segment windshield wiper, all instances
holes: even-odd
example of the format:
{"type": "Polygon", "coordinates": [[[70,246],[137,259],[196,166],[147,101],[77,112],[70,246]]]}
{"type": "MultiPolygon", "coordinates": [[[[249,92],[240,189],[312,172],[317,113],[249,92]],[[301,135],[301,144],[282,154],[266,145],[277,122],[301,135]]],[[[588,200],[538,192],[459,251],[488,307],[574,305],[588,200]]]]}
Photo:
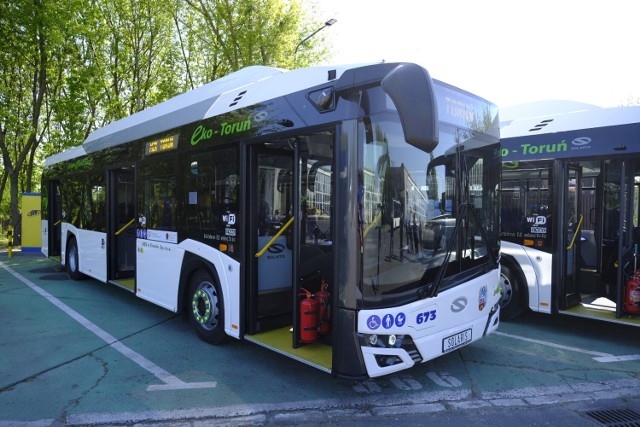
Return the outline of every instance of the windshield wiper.
{"type": "Polygon", "coordinates": [[[462,219],[466,214],[467,209],[470,204],[461,204],[459,207],[458,213],[451,239],[448,239],[447,246],[443,262],[440,267],[433,282],[427,289],[427,295],[423,298],[432,298],[436,296],[450,261],[451,253],[454,244],[458,239],[458,235],[461,228],[462,219]]]}
{"type": "MultiPolygon", "coordinates": [[[[462,230],[462,225],[464,219],[469,223],[473,223],[480,233],[480,236],[487,248],[492,248],[494,252],[495,249],[489,242],[486,232],[480,223],[476,212],[475,207],[472,203],[459,204],[458,214],[456,218],[456,222],[452,234],[452,238],[448,240],[446,251],[443,262],[439,269],[433,282],[428,286],[418,291],[418,294],[421,299],[430,298],[437,296],[440,287],[449,264],[452,250],[455,243],[461,240],[459,235],[462,230]]],[[[497,268],[497,257],[490,256],[493,265],[497,268]]]]}

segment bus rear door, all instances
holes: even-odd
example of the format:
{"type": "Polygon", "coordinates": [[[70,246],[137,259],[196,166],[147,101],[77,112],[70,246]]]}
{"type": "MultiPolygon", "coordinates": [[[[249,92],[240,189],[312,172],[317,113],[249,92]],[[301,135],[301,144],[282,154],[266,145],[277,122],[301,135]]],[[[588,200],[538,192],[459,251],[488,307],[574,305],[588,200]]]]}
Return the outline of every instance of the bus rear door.
{"type": "Polygon", "coordinates": [[[136,221],[137,217],[135,199],[135,174],[134,169],[118,169],[109,171],[110,176],[108,190],[109,204],[110,208],[108,230],[108,267],[110,282],[114,283],[131,291],[135,291],[135,280],[134,276],[136,255],[136,221]]]}
{"type": "Polygon", "coordinates": [[[48,182],[48,231],[49,229],[47,243],[48,247],[48,252],[47,256],[60,260],[61,248],[61,233],[62,211],[62,205],[60,189],[60,181],[54,180],[48,182]]]}

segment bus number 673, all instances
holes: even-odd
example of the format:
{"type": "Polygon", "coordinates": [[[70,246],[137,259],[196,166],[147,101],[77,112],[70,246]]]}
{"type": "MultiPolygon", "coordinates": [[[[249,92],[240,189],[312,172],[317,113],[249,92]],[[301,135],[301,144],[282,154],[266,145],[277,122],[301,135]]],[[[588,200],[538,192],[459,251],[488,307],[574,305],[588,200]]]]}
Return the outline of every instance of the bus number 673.
{"type": "Polygon", "coordinates": [[[419,313],[416,318],[417,325],[418,324],[422,324],[427,322],[431,320],[432,321],[436,319],[436,310],[430,310],[432,311],[428,311],[421,313],[419,313]]]}

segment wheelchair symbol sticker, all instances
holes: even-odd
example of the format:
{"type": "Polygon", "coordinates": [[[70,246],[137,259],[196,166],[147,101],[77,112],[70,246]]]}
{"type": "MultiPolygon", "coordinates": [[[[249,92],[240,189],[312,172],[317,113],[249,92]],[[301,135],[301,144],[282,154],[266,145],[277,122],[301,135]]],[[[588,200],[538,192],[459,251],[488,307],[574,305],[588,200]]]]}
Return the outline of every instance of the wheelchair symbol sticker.
{"type": "Polygon", "coordinates": [[[376,315],[373,315],[369,317],[367,321],[367,325],[370,329],[374,330],[378,328],[381,324],[380,317],[376,315]]]}

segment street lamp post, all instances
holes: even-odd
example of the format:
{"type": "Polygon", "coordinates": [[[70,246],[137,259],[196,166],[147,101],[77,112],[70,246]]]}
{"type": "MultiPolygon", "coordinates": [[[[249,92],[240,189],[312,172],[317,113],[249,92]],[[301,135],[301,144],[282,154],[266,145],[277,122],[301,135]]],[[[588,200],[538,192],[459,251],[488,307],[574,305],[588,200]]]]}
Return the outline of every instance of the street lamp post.
{"type": "Polygon", "coordinates": [[[302,44],[318,33],[318,32],[327,27],[332,25],[337,22],[337,20],[332,18],[325,22],[323,26],[319,28],[299,42],[294,51],[294,56],[296,55],[298,50],[302,44]]]}

